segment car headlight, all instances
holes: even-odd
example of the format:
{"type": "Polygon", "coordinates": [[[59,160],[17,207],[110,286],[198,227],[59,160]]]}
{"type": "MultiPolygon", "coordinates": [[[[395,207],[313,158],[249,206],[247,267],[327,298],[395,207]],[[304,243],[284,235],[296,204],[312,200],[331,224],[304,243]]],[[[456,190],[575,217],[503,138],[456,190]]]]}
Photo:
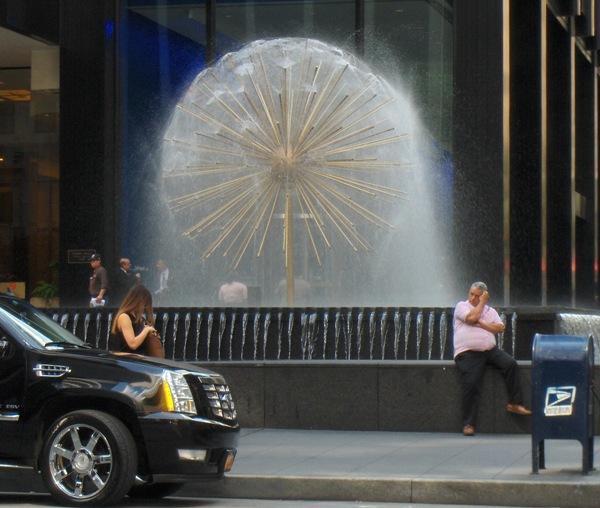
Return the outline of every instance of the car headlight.
{"type": "Polygon", "coordinates": [[[197,411],[193,396],[187,381],[183,375],[179,373],[170,371],[164,371],[162,376],[163,380],[163,389],[165,397],[165,401],[168,411],[197,414],[197,411]]]}

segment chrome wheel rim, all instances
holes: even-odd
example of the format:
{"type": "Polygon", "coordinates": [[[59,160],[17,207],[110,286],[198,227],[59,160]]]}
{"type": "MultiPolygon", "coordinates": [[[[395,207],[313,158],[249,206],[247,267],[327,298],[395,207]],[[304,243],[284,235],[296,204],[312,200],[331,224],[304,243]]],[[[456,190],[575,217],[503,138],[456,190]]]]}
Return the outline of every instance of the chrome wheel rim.
{"type": "Polygon", "coordinates": [[[53,483],[63,492],[70,497],[78,499],[89,499],[99,494],[106,486],[113,469],[113,458],[110,445],[105,435],[93,426],[81,424],[74,424],[64,428],[61,432],[56,435],[51,444],[49,456],[49,467],[53,483]]]}

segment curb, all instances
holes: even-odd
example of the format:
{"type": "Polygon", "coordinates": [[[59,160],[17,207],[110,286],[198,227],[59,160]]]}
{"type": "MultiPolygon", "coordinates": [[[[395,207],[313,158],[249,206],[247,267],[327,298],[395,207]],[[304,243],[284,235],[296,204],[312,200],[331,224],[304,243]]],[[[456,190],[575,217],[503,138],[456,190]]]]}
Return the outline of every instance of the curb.
{"type": "Polygon", "coordinates": [[[600,497],[600,485],[582,482],[554,483],[550,481],[506,481],[408,479],[391,479],[323,477],[265,476],[236,475],[225,477],[222,481],[208,484],[187,484],[176,496],[202,497],[298,500],[348,501],[435,504],[453,504],[538,507],[559,506],[563,508],[597,508],[600,497]]]}

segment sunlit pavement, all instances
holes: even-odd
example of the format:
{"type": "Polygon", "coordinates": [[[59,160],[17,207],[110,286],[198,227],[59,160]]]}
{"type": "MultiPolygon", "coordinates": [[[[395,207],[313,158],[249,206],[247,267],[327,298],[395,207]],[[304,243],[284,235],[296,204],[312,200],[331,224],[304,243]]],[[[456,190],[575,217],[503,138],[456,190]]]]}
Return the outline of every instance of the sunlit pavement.
{"type": "MultiPolygon", "coordinates": [[[[597,507],[600,496],[600,473],[595,470],[586,476],[582,474],[582,447],[578,441],[564,440],[546,440],[546,467],[537,474],[532,473],[531,436],[526,434],[505,435],[487,434],[466,437],[459,433],[428,433],[262,429],[247,429],[242,432],[238,454],[233,469],[221,483],[186,485],[179,495],[239,498],[256,498],[290,500],[357,501],[459,505],[597,507]]],[[[595,445],[596,458],[599,446],[595,445]]]]}
{"type": "MultiPolygon", "coordinates": [[[[120,506],[210,507],[227,508],[262,506],[272,508],[303,506],[314,508],[378,507],[413,506],[419,507],[464,505],[530,507],[597,507],[600,496],[600,472],[593,470],[589,475],[582,475],[582,446],[575,440],[546,440],[546,467],[537,474],[532,474],[531,435],[479,434],[468,438],[459,433],[428,433],[262,429],[243,429],[234,468],[223,481],[185,485],[175,498],[153,502],[126,499],[120,506]],[[313,503],[297,505],[297,500],[305,500],[313,503]],[[268,500],[262,502],[247,499],[268,500]]],[[[0,471],[0,488],[5,492],[45,492],[39,476],[10,471],[0,471]]],[[[0,496],[0,506],[57,506],[46,496],[32,496],[7,499],[7,494],[0,496]]],[[[598,462],[598,446],[595,442],[594,464],[598,462]]]]}

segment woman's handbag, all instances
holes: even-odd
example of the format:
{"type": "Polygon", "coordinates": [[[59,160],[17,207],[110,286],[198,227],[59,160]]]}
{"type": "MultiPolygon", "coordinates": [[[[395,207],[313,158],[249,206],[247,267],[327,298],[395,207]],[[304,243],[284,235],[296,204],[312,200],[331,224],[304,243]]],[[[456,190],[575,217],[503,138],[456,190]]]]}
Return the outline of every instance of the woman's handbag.
{"type": "Polygon", "coordinates": [[[160,358],[165,358],[165,355],[162,342],[159,335],[156,333],[148,333],[148,334],[145,340],[146,344],[146,350],[147,356],[155,357],[160,358]]]}

